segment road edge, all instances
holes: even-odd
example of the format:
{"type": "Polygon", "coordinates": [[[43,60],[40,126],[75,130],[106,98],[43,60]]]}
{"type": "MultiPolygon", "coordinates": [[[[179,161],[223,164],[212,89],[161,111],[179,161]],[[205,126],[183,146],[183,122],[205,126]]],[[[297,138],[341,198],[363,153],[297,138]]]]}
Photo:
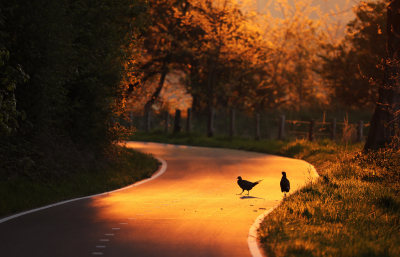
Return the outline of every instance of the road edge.
{"type": "MultiPolygon", "coordinates": [[[[264,257],[267,255],[263,255],[260,249],[261,248],[259,242],[258,235],[257,231],[260,225],[267,216],[277,207],[282,203],[282,199],[279,203],[263,213],[257,217],[252,225],[251,225],[247,239],[249,249],[251,253],[252,257],[264,257]]],[[[314,166],[308,163],[310,167],[314,172],[316,178],[320,177],[319,176],[314,166]]]]}
{"type": "Polygon", "coordinates": [[[105,192],[98,194],[87,196],[71,199],[53,204],[48,205],[23,212],[16,214],[0,219],[0,223],[6,222],[7,221],[27,214],[45,209],[64,204],[75,201],[104,195],[117,192],[124,190],[141,185],[142,184],[150,181],[155,179],[160,176],[165,172],[167,168],[167,164],[165,160],[161,159],[162,158],[155,157],[161,164],[161,166],[150,178],[135,182],[135,183],[122,188],[107,192],[105,192]]]}

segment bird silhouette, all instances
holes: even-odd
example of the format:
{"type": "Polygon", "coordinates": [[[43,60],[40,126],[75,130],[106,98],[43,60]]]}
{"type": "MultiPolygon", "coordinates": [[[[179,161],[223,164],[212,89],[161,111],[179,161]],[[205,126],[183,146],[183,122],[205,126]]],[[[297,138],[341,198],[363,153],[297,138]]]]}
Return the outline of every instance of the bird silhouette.
{"type": "Polygon", "coordinates": [[[240,186],[243,191],[238,195],[241,195],[246,189],[248,192],[248,196],[249,194],[249,190],[250,190],[256,185],[263,180],[259,180],[255,182],[252,182],[245,180],[242,179],[241,176],[239,176],[237,177],[238,181],[237,182],[239,186],[240,186]]]}
{"type": "Polygon", "coordinates": [[[286,197],[286,192],[289,192],[290,190],[290,183],[286,176],[286,172],[282,172],[282,177],[280,183],[281,191],[284,192],[284,193],[286,197]]]}

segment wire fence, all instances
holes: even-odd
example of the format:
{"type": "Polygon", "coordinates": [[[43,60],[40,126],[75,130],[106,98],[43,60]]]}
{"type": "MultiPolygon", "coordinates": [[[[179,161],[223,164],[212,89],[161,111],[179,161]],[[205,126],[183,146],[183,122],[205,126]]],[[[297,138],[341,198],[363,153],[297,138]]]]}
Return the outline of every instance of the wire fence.
{"type": "Polygon", "coordinates": [[[293,140],[298,139],[318,140],[325,139],[338,140],[348,142],[362,142],[366,140],[366,136],[369,131],[369,124],[359,120],[355,123],[348,123],[345,118],[339,117],[346,122],[336,122],[336,119],[325,120],[325,118],[321,119],[300,120],[286,119],[284,115],[253,114],[237,113],[231,110],[221,110],[215,111],[213,115],[194,115],[189,109],[181,112],[178,119],[176,114],[171,114],[167,112],[158,112],[150,111],[145,114],[136,114],[132,112],[129,113],[130,121],[120,121],[125,127],[132,127],[140,131],[144,131],[151,132],[156,131],[168,133],[178,133],[183,132],[209,135],[211,128],[213,136],[238,136],[246,138],[267,139],[293,140]]]}

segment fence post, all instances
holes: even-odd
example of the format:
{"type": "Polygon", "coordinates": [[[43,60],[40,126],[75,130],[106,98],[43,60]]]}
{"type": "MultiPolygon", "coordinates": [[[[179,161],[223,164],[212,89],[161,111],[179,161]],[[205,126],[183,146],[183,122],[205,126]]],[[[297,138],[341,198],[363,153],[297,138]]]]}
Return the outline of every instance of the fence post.
{"type": "Polygon", "coordinates": [[[278,140],[283,140],[284,134],[285,117],[284,115],[280,115],[279,117],[278,132],[278,140]]]}
{"type": "Polygon", "coordinates": [[[165,131],[168,135],[169,129],[169,111],[166,111],[165,114],[165,131]]]}
{"type": "Polygon", "coordinates": [[[133,129],[133,111],[131,108],[130,113],[130,129],[133,129]]]}
{"type": "Polygon", "coordinates": [[[235,111],[234,109],[230,109],[230,124],[229,135],[231,138],[234,136],[235,130],[234,132],[235,116],[235,111]]]}
{"type": "Polygon", "coordinates": [[[207,125],[207,137],[213,137],[214,135],[214,129],[213,124],[214,120],[215,110],[214,108],[210,108],[209,111],[207,125]]]}
{"type": "Polygon", "coordinates": [[[174,124],[174,128],[173,132],[176,133],[180,132],[181,130],[180,122],[181,114],[181,110],[177,109],[176,108],[175,115],[174,124]]]}
{"type": "Polygon", "coordinates": [[[187,118],[186,131],[189,133],[191,130],[191,117],[192,115],[191,108],[188,108],[187,111],[187,118]]]}
{"type": "Polygon", "coordinates": [[[336,120],[337,119],[333,118],[331,120],[331,134],[330,138],[332,141],[336,139],[336,120]]]}
{"type": "Polygon", "coordinates": [[[255,140],[258,140],[256,141],[260,140],[260,132],[259,128],[260,122],[260,114],[257,113],[256,115],[255,126],[255,140]]]}
{"type": "Polygon", "coordinates": [[[313,119],[310,120],[309,135],[309,141],[313,141],[314,139],[314,130],[315,120],[313,119]]]}
{"type": "Polygon", "coordinates": [[[358,129],[357,138],[357,142],[360,143],[362,142],[363,132],[363,122],[364,121],[360,120],[358,122],[358,129]]]}
{"type": "Polygon", "coordinates": [[[150,130],[150,121],[151,111],[149,110],[147,110],[145,114],[145,128],[146,132],[149,132],[150,130]]]}

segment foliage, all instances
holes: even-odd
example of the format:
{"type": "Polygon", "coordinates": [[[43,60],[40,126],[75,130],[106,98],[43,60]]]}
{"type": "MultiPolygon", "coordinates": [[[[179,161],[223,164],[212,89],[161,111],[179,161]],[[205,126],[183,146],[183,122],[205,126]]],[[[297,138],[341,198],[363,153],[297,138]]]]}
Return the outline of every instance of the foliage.
{"type": "Polygon", "coordinates": [[[186,14],[181,16],[185,26],[191,26],[201,29],[202,33],[194,40],[187,41],[185,47],[191,51],[192,57],[188,65],[186,85],[193,97],[197,108],[203,109],[214,106],[234,106],[245,109],[254,108],[257,85],[255,77],[261,70],[268,56],[269,46],[262,38],[262,34],[253,17],[255,13],[245,13],[241,11],[243,6],[233,1],[190,1],[192,8],[186,14]]]}
{"type": "Polygon", "coordinates": [[[385,147],[390,143],[395,135],[398,134],[398,129],[400,125],[399,112],[400,114],[400,62],[399,58],[400,54],[400,43],[399,39],[400,29],[400,1],[389,1],[389,5],[387,7],[387,19],[386,30],[387,34],[386,55],[385,61],[383,63],[383,78],[381,83],[379,86],[379,96],[375,110],[370,122],[371,126],[371,131],[368,136],[364,149],[365,151],[372,150],[376,150],[380,148],[385,147]]]}
{"type": "Polygon", "coordinates": [[[175,74],[184,74],[181,79],[188,91],[194,98],[194,109],[204,109],[208,106],[234,104],[242,105],[254,96],[254,85],[249,85],[253,80],[255,67],[261,68],[261,60],[266,58],[267,45],[263,42],[260,32],[249,14],[243,14],[240,10],[240,5],[230,0],[220,1],[175,1],[167,0],[157,1],[150,1],[150,12],[152,24],[142,35],[145,39],[143,61],[141,67],[144,71],[141,87],[137,89],[141,96],[145,92],[147,101],[146,108],[153,104],[163,86],[165,78],[173,70],[175,74]],[[151,83],[152,79],[158,83],[152,94],[144,83],[151,83]]]}
{"type": "Polygon", "coordinates": [[[322,30],[323,23],[328,29],[335,25],[327,25],[327,18],[321,15],[319,19],[315,20],[310,18],[313,12],[318,12],[318,8],[312,7],[310,0],[302,1],[297,0],[292,4],[288,1],[275,1],[275,8],[280,11],[282,17],[273,18],[269,15],[264,15],[260,21],[264,25],[266,32],[265,38],[270,41],[273,46],[273,51],[264,69],[265,73],[264,78],[264,88],[271,88],[273,90],[262,96],[266,106],[273,108],[283,106],[301,111],[303,108],[308,109],[312,106],[325,104],[325,99],[323,88],[321,88],[320,77],[314,71],[318,65],[318,55],[321,51],[320,46],[321,42],[327,42],[326,30],[322,30]]]}
{"type": "Polygon", "coordinates": [[[119,139],[120,127],[114,122],[116,115],[124,111],[126,86],[123,82],[132,65],[126,65],[130,61],[138,58],[137,52],[128,46],[137,46],[140,42],[137,38],[138,31],[146,26],[145,14],[147,9],[145,1],[137,0],[61,1],[41,0],[35,1],[12,0],[0,2],[1,18],[1,64],[0,68],[1,82],[1,95],[9,107],[1,110],[3,117],[10,117],[2,120],[0,155],[1,166],[0,171],[1,179],[9,179],[20,175],[36,182],[46,183],[50,177],[89,169],[96,166],[96,161],[105,155],[105,149],[119,139]],[[15,132],[4,137],[3,132],[11,129],[15,132]]]}
{"type": "Polygon", "coordinates": [[[318,71],[321,75],[330,95],[330,102],[337,103],[350,107],[361,108],[374,108],[377,99],[378,86],[382,79],[382,67],[386,52],[386,43],[387,39],[386,26],[386,1],[379,0],[374,2],[362,3],[355,9],[356,18],[347,24],[347,35],[343,41],[337,44],[324,44],[325,53],[321,55],[323,62],[322,66],[318,71]]]}
{"type": "Polygon", "coordinates": [[[212,0],[202,1],[192,0],[188,1],[162,0],[155,0],[150,2],[151,25],[148,31],[142,34],[145,38],[144,52],[145,53],[141,67],[144,71],[141,85],[137,90],[136,98],[144,94],[148,107],[156,100],[167,76],[178,77],[193,98],[192,106],[195,112],[203,111],[211,107],[232,107],[248,111],[272,109],[282,107],[298,109],[327,104],[320,77],[315,71],[320,65],[318,56],[321,52],[320,44],[334,38],[331,32],[337,24],[329,24],[327,16],[321,15],[321,20],[316,21],[310,18],[313,12],[320,12],[317,8],[311,6],[311,0],[304,1],[296,0],[293,6],[286,0],[275,1],[276,8],[280,10],[282,17],[273,17],[269,14],[258,13],[251,9],[251,1],[212,0]],[[322,30],[322,25],[329,32],[322,30]],[[150,86],[153,82],[158,85],[150,86]]]}
{"type": "MultiPolygon", "coordinates": [[[[17,118],[23,114],[17,110],[17,102],[15,97],[15,93],[16,87],[18,83],[22,83],[26,81],[28,77],[25,73],[22,68],[19,64],[12,66],[9,65],[9,52],[4,45],[5,40],[10,35],[0,30],[0,79],[1,77],[0,86],[0,136],[8,135],[13,132],[15,133],[18,126],[17,118]]],[[[0,24],[3,28],[5,20],[0,9],[0,24]]]]}

